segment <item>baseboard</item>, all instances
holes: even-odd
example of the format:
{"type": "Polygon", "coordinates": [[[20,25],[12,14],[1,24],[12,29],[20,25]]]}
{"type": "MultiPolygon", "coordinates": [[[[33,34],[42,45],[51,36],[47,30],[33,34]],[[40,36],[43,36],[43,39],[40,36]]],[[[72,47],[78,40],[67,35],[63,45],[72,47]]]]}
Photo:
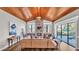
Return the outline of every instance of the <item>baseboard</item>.
{"type": "Polygon", "coordinates": [[[0,51],[2,51],[10,46],[7,45],[2,48],[0,48],[0,51]]]}

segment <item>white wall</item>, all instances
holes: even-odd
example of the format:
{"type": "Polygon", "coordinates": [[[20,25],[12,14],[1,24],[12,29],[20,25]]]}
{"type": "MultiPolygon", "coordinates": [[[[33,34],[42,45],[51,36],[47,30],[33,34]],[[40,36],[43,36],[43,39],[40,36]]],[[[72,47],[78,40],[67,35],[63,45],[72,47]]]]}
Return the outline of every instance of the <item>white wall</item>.
{"type": "Polygon", "coordinates": [[[21,28],[24,28],[25,31],[25,27],[26,23],[23,21],[19,19],[14,16],[13,16],[10,14],[0,9],[0,50],[1,50],[7,47],[8,46],[7,39],[9,36],[9,21],[12,21],[16,23],[17,29],[16,27],[17,31],[16,31],[19,36],[21,32],[21,28]]]}
{"type": "MultiPolygon", "coordinates": [[[[54,33],[56,36],[56,25],[63,24],[70,22],[74,22],[79,23],[78,21],[79,19],[79,9],[78,9],[74,11],[61,18],[54,22],[54,33]]],[[[77,31],[76,29],[76,32],[78,32],[79,30],[77,31]]],[[[78,41],[79,41],[78,39],[77,43],[79,43],[78,41]]],[[[79,28],[79,25],[77,25],[78,26],[79,28]]],[[[77,36],[77,35],[76,34],[76,36],[77,36]]],[[[76,38],[77,40],[77,37],[76,38]]],[[[78,46],[77,45],[77,47],[78,47],[78,46]]]]}

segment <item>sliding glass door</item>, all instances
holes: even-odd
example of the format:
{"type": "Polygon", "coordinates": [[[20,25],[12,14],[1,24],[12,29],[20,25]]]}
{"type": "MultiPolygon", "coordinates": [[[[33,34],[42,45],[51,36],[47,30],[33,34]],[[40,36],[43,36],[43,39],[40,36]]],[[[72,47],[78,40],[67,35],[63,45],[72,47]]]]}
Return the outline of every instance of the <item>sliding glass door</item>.
{"type": "Polygon", "coordinates": [[[68,29],[67,24],[63,24],[65,25],[62,25],[62,42],[63,40],[66,44],[67,42],[67,38],[68,34],[67,33],[68,29]]]}
{"type": "Polygon", "coordinates": [[[74,47],[76,47],[76,29],[77,27],[76,22],[69,22],[71,23],[62,24],[57,26],[57,39],[59,39],[68,44],[74,47]]]}
{"type": "Polygon", "coordinates": [[[68,25],[69,29],[69,32],[68,30],[69,34],[68,39],[69,40],[69,44],[75,47],[76,45],[76,38],[75,40],[76,36],[76,23],[69,23],[69,27],[68,25]]]}
{"type": "Polygon", "coordinates": [[[61,30],[62,32],[61,25],[58,25],[56,29],[57,29],[57,39],[61,40],[62,36],[61,38],[62,35],[61,30]]]}

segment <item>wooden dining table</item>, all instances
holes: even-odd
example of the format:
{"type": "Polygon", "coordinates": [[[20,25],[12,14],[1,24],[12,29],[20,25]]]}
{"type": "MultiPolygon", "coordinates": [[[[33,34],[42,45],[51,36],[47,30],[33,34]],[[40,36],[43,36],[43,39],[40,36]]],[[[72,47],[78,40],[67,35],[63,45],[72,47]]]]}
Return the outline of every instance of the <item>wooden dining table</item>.
{"type": "Polygon", "coordinates": [[[54,40],[50,39],[24,39],[22,40],[21,41],[21,46],[22,50],[24,48],[57,48],[57,44],[54,40]]]}
{"type": "Polygon", "coordinates": [[[3,50],[6,51],[30,51],[28,50],[32,51],[47,51],[50,50],[48,51],[55,50],[58,48],[57,42],[56,44],[55,40],[49,39],[23,39],[13,45],[3,50]],[[46,50],[46,49],[47,49],[48,50],[46,50]]]}

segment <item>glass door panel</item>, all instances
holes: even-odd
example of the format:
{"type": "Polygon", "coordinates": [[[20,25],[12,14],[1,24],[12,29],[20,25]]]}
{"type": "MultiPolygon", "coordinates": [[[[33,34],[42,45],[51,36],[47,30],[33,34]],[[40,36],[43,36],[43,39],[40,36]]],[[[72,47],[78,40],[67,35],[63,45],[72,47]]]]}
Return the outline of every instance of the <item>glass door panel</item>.
{"type": "Polygon", "coordinates": [[[58,25],[57,28],[57,39],[61,40],[61,34],[62,36],[61,31],[61,25],[58,25]]]}
{"type": "Polygon", "coordinates": [[[73,23],[69,23],[69,35],[68,40],[69,38],[69,44],[75,47],[76,45],[76,38],[75,40],[76,34],[75,30],[76,28],[76,23],[75,22],[73,23]]]}
{"type": "Polygon", "coordinates": [[[67,32],[68,28],[67,30],[67,24],[63,24],[65,25],[62,25],[62,41],[66,42],[67,44],[67,32]]]}

